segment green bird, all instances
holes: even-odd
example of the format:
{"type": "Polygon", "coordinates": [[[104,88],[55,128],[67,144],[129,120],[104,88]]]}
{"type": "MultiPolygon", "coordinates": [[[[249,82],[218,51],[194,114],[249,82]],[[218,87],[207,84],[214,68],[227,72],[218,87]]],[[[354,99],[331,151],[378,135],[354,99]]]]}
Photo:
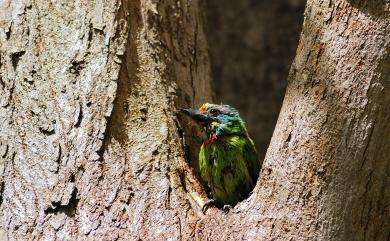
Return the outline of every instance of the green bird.
{"type": "Polygon", "coordinates": [[[249,136],[244,123],[236,109],[228,105],[221,105],[205,103],[198,110],[188,109],[182,109],[182,111],[204,127],[207,134],[207,138],[203,143],[200,149],[199,156],[199,165],[200,175],[202,179],[209,187],[213,200],[217,206],[232,206],[247,197],[254,187],[258,178],[260,169],[260,163],[258,160],[256,150],[253,141],[249,136]]]}

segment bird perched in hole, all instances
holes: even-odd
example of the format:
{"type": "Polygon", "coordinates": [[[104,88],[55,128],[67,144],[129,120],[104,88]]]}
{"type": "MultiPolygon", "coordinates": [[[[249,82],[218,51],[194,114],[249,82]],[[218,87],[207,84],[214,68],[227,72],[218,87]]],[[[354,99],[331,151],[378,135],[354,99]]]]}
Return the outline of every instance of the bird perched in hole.
{"type": "Polygon", "coordinates": [[[203,126],[207,136],[200,149],[199,156],[199,169],[201,178],[209,186],[212,196],[212,201],[218,206],[232,206],[248,196],[256,184],[260,169],[260,164],[257,158],[256,150],[253,142],[249,136],[244,123],[236,109],[228,105],[221,105],[205,103],[198,110],[188,109],[182,109],[181,111],[203,126]]]}

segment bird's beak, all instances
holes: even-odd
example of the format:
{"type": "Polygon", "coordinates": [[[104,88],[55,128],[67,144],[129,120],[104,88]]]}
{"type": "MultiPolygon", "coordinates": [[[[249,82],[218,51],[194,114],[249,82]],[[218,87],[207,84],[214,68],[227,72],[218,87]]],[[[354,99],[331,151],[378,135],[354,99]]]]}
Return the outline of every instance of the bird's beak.
{"type": "Polygon", "coordinates": [[[180,111],[189,116],[194,120],[201,123],[208,123],[213,120],[205,113],[202,113],[202,112],[198,110],[188,109],[181,109],[180,111]]]}

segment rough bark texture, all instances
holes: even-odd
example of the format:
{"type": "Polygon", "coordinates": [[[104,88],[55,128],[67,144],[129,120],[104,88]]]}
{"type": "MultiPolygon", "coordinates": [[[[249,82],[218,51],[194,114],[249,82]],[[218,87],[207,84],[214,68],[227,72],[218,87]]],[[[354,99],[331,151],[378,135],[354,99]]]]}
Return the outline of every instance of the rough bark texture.
{"type": "Polygon", "coordinates": [[[287,83],[288,72],[296,50],[302,25],[304,6],[307,0],[279,0],[265,1],[243,0],[205,0],[207,21],[207,33],[209,45],[213,76],[218,103],[223,102],[234,106],[238,108],[246,123],[249,132],[255,142],[260,160],[264,159],[277,119],[282,103],[287,83]]]}
{"type": "Polygon", "coordinates": [[[289,82],[277,125],[270,144],[260,178],[252,196],[240,204],[227,215],[216,211],[201,222],[199,237],[207,236],[211,239],[301,240],[390,240],[390,214],[389,210],[390,198],[390,141],[390,81],[389,34],[390,28],[389,3],[384,1],[316,1],[312,0],[307,2],[303,30],[296,57],[290,71],[289,82]]]}
{"type": "Polygon", "coordinates": [[[215,208],[209,209],[205,217],[199,213],[197,204],[204,195],[185,159],[182,143],[194,130],[184,121],[178,123],[175,116],[176,107],[193,106],[213,99],[206,44],[198,1],[121,1],[117,0],[76,2],[26,1],[19,0],[1,2],[0,113],[0,164],[1,180],[0,234],[2,240],[213,240],[388,240],[390,236],[390,145],[390,111],[389,6],[387,2],[308,1],[300,44],[290,74],[290,79],[280,116],[266,158],[261,177],[252,195],[227,213],[215,208]]]}
{"type": "Polygon", "coordinates": [[[193,185],[184,186],[189,179],[184,170],[189,170],[185,161],[175,117],[175,101],[182,106],[193,106],[212,99],[212,92],[206,43],[198,8],[198,1],[95,1],[21,1],[3,1],[1,7],[1,53],[0,106],[1,233],[1,240],[123,240],[153,240],[194,236],[196,216],[187,201],[186,192],[190,192],[193,185]]]}

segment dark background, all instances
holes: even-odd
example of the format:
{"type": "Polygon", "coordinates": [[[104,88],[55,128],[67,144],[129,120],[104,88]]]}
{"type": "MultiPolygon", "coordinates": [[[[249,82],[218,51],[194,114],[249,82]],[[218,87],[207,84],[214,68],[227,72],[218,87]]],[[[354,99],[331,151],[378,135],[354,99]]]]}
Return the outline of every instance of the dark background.
{"type": "Polygon", "coordinates": [[[248,130],[258,149],[259,157],[263,159],[274,129],[284,96],[289,68],[295,55],[303,20],[303,13],[306,0],[275,0],[271,1],[247,0],[205,0],[204,4],[206,11],[205,15],[209,46],[209,50],[211,57],[214,82],[218,103],[230,104],[238,109],[246,124],[248,130]]]}

